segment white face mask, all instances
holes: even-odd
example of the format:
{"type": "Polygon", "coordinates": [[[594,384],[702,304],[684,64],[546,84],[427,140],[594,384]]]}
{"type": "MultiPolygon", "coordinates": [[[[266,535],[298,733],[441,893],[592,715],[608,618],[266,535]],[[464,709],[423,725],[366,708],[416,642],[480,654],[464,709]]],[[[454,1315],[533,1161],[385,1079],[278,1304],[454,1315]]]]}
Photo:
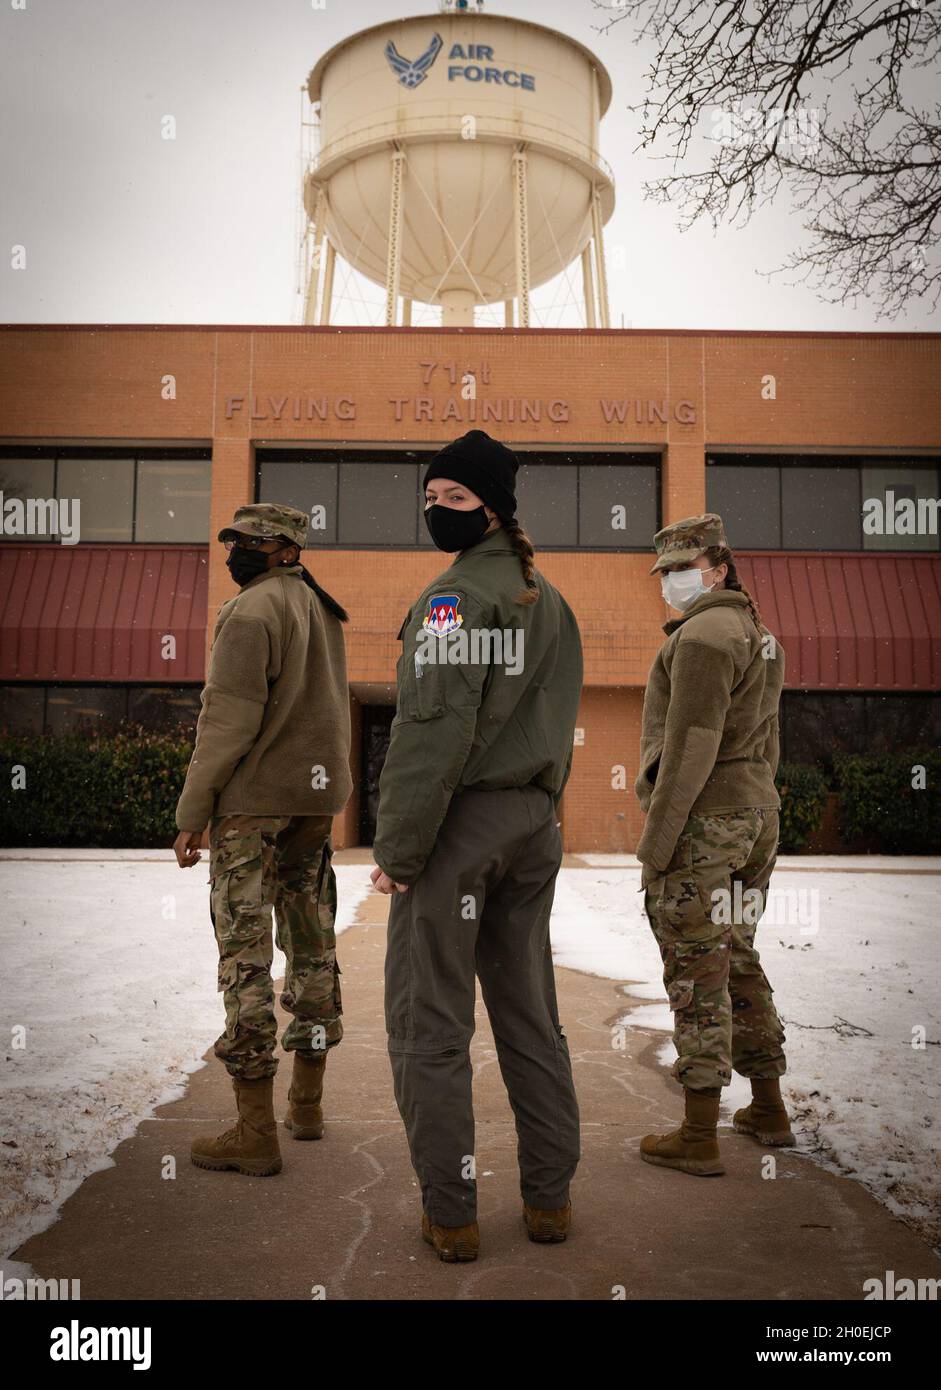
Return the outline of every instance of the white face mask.
{"type": "Polygon", "coordinates": [[[661,589],[663,598],[668,605],[680,611],[684,611],[698,599],[711,591],[714,586],[704,586],[702,582],[703,573],[712,572],[716,567],[711,567],[705,571],[697,568],[681,571],[669,572],[661,576],[661,589]]]}

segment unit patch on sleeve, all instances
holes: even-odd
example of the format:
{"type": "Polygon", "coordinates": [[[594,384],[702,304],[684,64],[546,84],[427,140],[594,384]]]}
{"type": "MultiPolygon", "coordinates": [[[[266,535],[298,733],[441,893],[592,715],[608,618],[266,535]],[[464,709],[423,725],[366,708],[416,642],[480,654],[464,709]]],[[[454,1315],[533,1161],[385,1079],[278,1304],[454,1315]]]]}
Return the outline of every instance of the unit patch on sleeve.
{"type": "Polygon", "coordinates": [[[464,622],[463,616],[458,611],[460,595],[434,595],[429,601],[428,608],[422,623],[423,629],[437,635],[443,635],[458,630],[464,622]]]}

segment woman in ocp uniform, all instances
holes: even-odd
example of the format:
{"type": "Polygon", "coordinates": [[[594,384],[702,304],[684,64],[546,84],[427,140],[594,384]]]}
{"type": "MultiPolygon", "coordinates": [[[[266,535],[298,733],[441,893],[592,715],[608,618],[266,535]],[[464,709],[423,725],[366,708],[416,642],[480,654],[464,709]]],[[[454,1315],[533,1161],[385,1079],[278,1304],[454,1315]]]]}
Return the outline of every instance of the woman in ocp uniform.
{"type": "Polygon", "coordinates": [[[569,1184],[579,1159],[579,1121],[567,1043],[559,1023],[549,937],[549,918],[562,851],[556,808],[569,773],[582,678],[581,644],[576,620],[561,595],[533,566],[533,547],[515,519],[516,457],[504,446],[476,428],[445,447],[425,470],[425,518],[435,545],[457,558],[421,595],[401,626],[397,711],[381,779],[373,883],[391,894],[385,985],[386,1024],[395,1091],[423,1198],[422,1235],[445,1261],[475,1259],[478,1247],[470,1043],[474,1031],[475,977],[479,978],[516,1124],[524,1220],[533,1241],[563,1241],[570,1222],[569,1184]],[[488,636],[495,643],[490,660],[482,649],[488,636]]]}
{"type": "Polygon", "coordinates": [[[663,959],[665,984],[674,1015],[675,1075],[685,1089],[685,1118],[679,1130],[642,1139],[641,1154],[646,1161],[703,1176],[722,1175],[717,1132],[721,1088],[730,1084],[732,1069],[751,1080],[752,1103],[734,1115],[735,1128],[770,1146],[794,1144],[778,1081],[785,1070],[784,1032],[753,942],[777,852],[780,799],[774,783],[779,754],[779,706],[784,674],[784,651],[763,625],[754,602],[739,580],[720,516],[708,514],[673,523],[654,537],[664,601],[682,615],[665,623],[666,640],[652,666],[645,695],[637,795],[648,817],[636,852],[642,864],[645,908],[663,959]]]}

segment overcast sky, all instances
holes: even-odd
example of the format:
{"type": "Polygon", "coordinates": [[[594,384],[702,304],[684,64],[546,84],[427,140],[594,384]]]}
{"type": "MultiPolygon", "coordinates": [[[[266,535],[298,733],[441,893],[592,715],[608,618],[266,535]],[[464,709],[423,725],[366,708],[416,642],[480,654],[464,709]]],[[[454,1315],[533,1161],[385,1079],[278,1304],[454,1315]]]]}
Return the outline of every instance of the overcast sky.
{"type": "MultiPolygon", "coordinates": [[[[316,59],[341,38],[391,17],[437,12],[436,0],[327,0],[321,10],[302,0],[16,0],[0,7],[0,98],[4,135],[0,157],[0,245],[26,247],[27,269],[12,270],[7,248],[0,278],[0,319],[6,322],[290,324],[302,321],[296,285],[301,89],[316,59]],[[160,121],[169,112],[177,119],[177,139],[162,140],[160,121]]],[[[601,128],[601,152],[615,171],[616,209],[605,230],[612,326],[736,329],[897,330],[934,328],[926,304],[914,304],[896,320],[877,319],[873,307],[841,308],[823,303],[808,289],[765,277],[800,243],[801,219],[782,199],[741,229],[700,226],[680,235],[675,210],[644,201],[642,184],[664,169],[636,152],[638,121],[625,107],[642,95],[652,50],[634,43],[625,23],[602,36],[602,18],[590,0],[501,0],[485,8],[557,28],[594,50],[611,75],[615,97],[601,128]]],[[[550,309],[559,287],[551,284],[534,295],[535,326],[580,326],[580,309],[550,309]]],[[[382,323],[383,292],[361,279],[367,310],[344,299],[337,321],[382,323]]],[[[436,323],[439,311],[416,306],[414,323],[436,323]]]]}

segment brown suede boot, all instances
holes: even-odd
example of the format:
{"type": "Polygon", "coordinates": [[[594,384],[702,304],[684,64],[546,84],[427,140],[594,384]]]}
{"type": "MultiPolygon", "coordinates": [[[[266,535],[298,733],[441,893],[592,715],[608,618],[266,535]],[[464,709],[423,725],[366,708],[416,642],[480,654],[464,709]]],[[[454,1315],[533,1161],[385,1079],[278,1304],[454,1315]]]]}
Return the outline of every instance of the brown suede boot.
{"type": "Polygon", "coordinates": [[[433,1246],[441,1261],[446,1262],[468,1262],[476,1259],[479,1252],[479,1230],[477,1222],[458,1227],[445,1227],[431,1224],[426,1214],[423,1212],[421,1233],[425,1242],[433,1246]]]}
{"type": "Polygon", "coordinates": [[[523,1214],[530,1240],[537,1243],[559,1243],[565,1241],[571,1224],[572,1207],[569,1201],[564,1208],[558,1209],[536,1209],[524,1203],[523,1214]]]}
{"type": "Polygon", "coordinates": [[[321,1104],[326,1058],[326,1052],[306,1053],[294,1051],[292,1081],[288,1097],[288,1110],[284,1123],[294,1139],[303,1140],[314,1140],[322,1138],[324,1130],[321,1104]]]}
{"type": "Polygon", "coordinates": [[[718,1121],[721,1087],[696,1092],[685,1087],[685,1119],[680,1129],[665,1135],[647,1135],[640,1144],[641,1156],[647,1162],[670,1167],[698,1176],[722,1175],[725,1171],[720,1159],[716,1129],[718,1121]]]}
{"type": "Polygon", "coordinates": [[[786,1108],[781,1095],[779,1078],[751,1078],[752,1100],[750,1105],[735,1112],[733,1119],[733,1127],[736,1132],[750,1135],[765,1146],[795,1146],[796,1139],[791,1129],[786,1108]]]}
{"type": "Polygon", "coordinates": [[[252,1080],[232,1078],[238,1109],[238,1119],[235,1127],[217,1137],[194,1141],[191,1150],[191,1161],[198,1167],[215,1171],[233,1169],[246,1175],[265,1176],[277,1174],[283,1169],[273,1110],[273,1077],[252,1080]]]}

